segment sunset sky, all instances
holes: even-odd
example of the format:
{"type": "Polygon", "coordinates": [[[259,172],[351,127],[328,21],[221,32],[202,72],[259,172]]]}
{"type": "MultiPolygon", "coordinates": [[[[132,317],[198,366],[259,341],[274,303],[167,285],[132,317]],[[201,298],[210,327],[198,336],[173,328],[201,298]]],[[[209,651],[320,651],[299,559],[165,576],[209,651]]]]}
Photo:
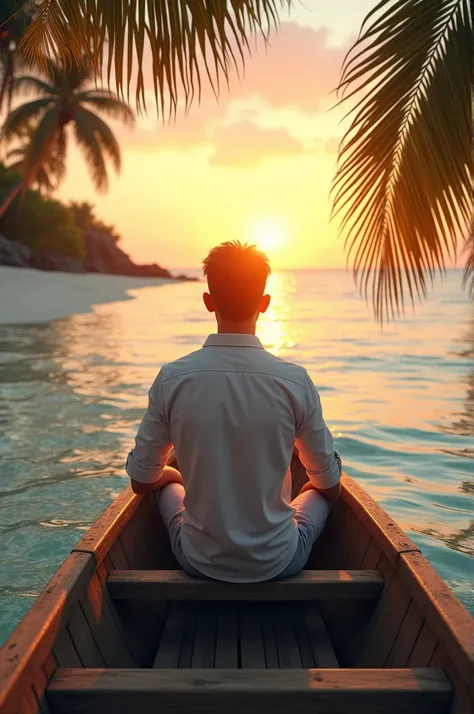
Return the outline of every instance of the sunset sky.
{"type": "Polygon", "coordinates": [[[337,84],[341,63],[367,12],[375,6],[375,0],[302,0],[289,16],[286,12],[278,33],[273,33],[267,53],[262,44],[247,62],[245,78],[232,77],[229,91],[224,87],[218,104],[209,87],[204,87],[200,106],[196,102],[186,118],[179,112],[176,122],[164,127],[157,118],[152,92],[152,76],[147,72],[150,99],[147,117],[139,118],[133,131],[114,125],[123,150],[123,167],[120,177],[111,177],[110,190],[105,196],[97,196],[83,160],[72,144],[68,159],[68,175],[58,195],[62,198],[95,202],[99,217],[116,225],[123,237],[122,248],[138,262],[157,262],[168,267],[198,267],[211,246],[224,240],[239,239],[253,242],[268,252],[274,267],[344,267],[343,241],[337,239],[337,223],[329,223],[329,192],[335,165],[337,146],[342,133],[341,111],[328,112],[336,97],[330,94],[337,84]]]}

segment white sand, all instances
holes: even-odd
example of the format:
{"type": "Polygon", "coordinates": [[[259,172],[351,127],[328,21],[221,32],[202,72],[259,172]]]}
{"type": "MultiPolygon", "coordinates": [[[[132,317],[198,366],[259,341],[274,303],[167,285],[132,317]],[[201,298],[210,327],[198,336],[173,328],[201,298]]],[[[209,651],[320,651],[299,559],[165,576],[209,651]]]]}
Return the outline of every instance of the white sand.
{"type": "Polygon", "coordinates": [[[41,271],[0,266],[0,324],[44,322],[73,314],[82,314],[90,312],[93,305],[129,299],[133,299],[126,291],[152,285],[160,285],[169,281],[157,278],[152,279],[92,274],[77,274],[41,271]]]}

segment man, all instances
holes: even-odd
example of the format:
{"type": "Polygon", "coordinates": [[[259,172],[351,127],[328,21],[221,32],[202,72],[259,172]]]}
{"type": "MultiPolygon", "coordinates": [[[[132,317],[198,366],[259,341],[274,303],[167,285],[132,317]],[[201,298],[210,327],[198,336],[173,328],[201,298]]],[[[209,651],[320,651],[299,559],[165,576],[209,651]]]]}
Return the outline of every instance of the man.
{"type": "Polygon", "coordinates": [[[324,527],[332,503],[340,494],[341,462],[322,416],[320,398],[305,369],[277,358],[265,350],[255,334],[258,316],[269,308],[270,296],[264,293],[270,269],[267,257],[253,247],[230,241],[213,249],[203,263],[209,291],[202,296],[207,310],[216,314],[218,333],[210,335],[201,349],[162,368],[149,392],[149,403],[126,467],[135,493],[159,492],[159,509],[170,536],[172,550],[182,568],[193,575],[231,582],[256,582],[295,575],[304,567],[313,544],[324,527]],[[295,446],[309,479],[292,503],[290,465],[295,446]],[[179,471],[166,463],[174,444],[179,471]]]}

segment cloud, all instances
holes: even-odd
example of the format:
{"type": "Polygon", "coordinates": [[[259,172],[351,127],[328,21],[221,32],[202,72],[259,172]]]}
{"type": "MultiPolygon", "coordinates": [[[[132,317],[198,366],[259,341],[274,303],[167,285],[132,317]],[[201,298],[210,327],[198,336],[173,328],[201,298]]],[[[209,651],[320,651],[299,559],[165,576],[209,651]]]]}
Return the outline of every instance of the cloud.
{"type": "Polygon", "coordinates": [[[277,33],[271,34],[267,50],[260,41],[256,50],[247,61],[245,75],[240,81],[235,77],[231,80],[230,91],[233,98],[252,95],[259,95],[274,109],[295,108],[303,112],[316,112],[332,101],[330,94],[337,85],[340,68],[348,47],[329,46],[330,31],[325,28],[316,29],[299,25],[293,22],[284,22],[277,33]]]}
{"type": "Polygon", "coordinates": [[[246,121],[218,128],[212,136],[213,151],[209,160],[211,164],[220,166],[247,167],[257,166],[266,159],[272,157],[281,157],[307,153],[308,151],[300,140],[291,135],[287,128],[262,128],[250,121],[246,121]]]}

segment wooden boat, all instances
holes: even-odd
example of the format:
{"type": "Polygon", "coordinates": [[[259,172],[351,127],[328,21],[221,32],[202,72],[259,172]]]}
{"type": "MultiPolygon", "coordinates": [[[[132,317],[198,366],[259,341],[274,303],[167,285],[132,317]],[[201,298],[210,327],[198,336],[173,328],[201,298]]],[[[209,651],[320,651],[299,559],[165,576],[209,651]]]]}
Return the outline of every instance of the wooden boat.
{"type": "Polygon", "coordinates": [[[305,572],[286,581],[233,585],[191,578],[178,569],[152,496],[135,496],[128,487],[80,541],[9,638],[0,654],[0,714],[97,714],[134,712],[228,713],[259,712],[310,714],[332,713],[472,714],[474,698],[473,620],[415,546],[379,506],[351,478],[343,476],[343,496],[333,508],[326,529],[314,549],[305,572]]]}

